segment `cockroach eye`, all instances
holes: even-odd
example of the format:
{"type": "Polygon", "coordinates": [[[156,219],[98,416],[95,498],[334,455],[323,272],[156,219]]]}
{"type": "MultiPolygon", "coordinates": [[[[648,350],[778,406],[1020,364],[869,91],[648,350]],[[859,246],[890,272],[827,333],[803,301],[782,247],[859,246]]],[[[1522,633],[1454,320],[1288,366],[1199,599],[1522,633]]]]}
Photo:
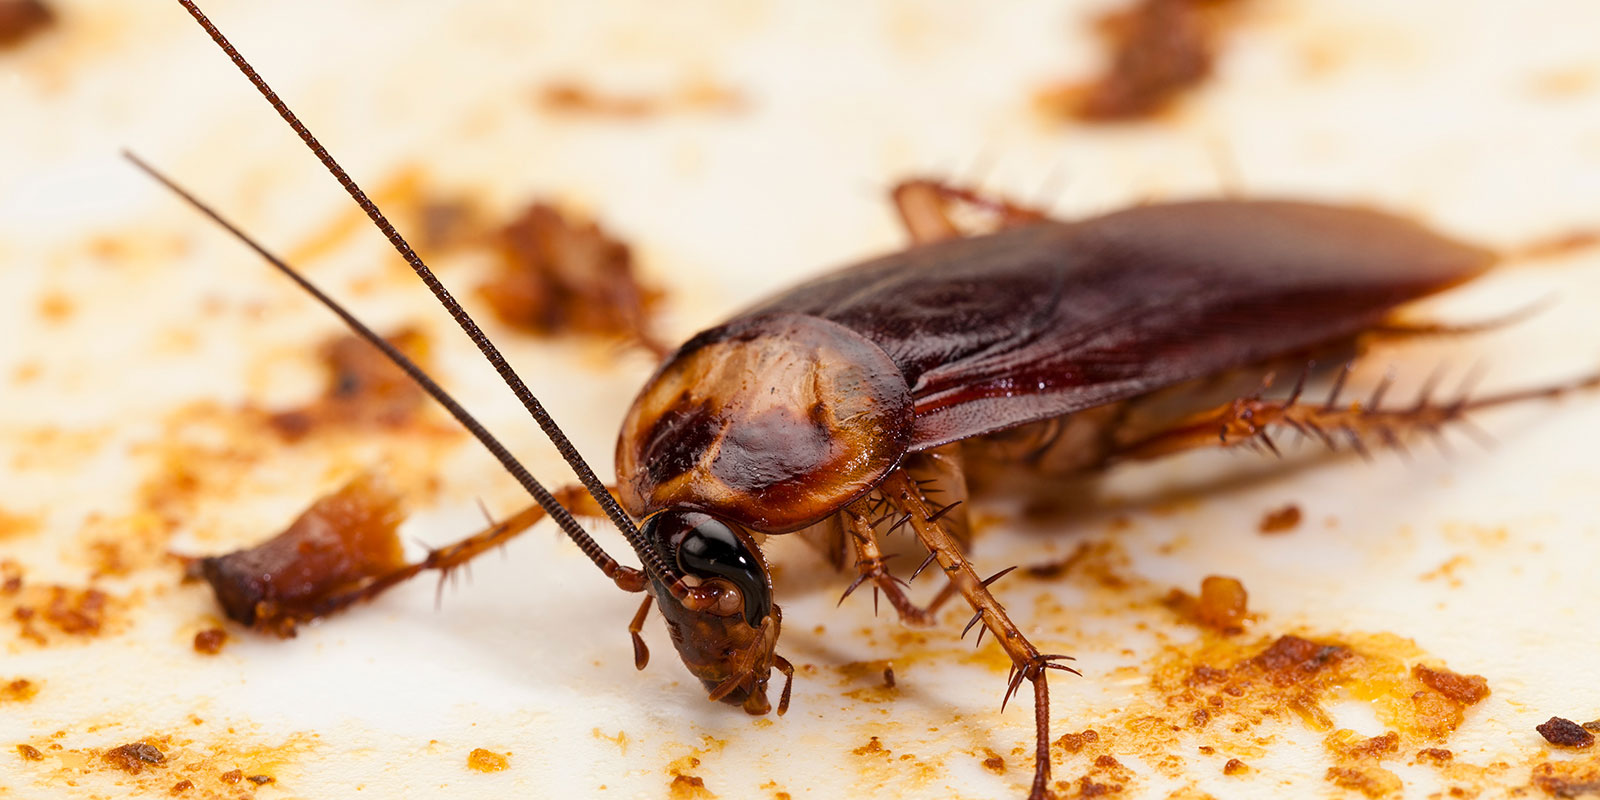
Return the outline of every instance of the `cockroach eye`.
{"type": "Polygon", "coordinates": [[[730,524],[702,512],[669,510],[652,517],[645,522],[642,532],[665,548],[667,553],[674,554],[678,567],[689,575],[705,580],[720,578],[727,588],[710,611],[721,616],[732,616],[742,607],[746,622],[754,629],[771,613],[771,592],[763,562],[750,538],[730,524]]]}

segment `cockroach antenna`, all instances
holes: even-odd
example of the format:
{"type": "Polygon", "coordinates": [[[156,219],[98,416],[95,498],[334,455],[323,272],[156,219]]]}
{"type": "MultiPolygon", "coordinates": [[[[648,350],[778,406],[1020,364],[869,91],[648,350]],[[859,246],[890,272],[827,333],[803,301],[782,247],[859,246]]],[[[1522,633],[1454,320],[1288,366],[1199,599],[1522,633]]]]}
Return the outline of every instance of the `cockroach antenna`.
{"type": "Polygon", "coordinates": [[[589,493],[624,536],[650,573],[665,584],[679,598],[688,591],[678,572],[653,548],[648,545],[632,520],[620,506],[541,404],[491,341],[365,193],[220,31],[191,0],[178,0],[181,4],[293,130],[378,228],[497,371],[569,465],[589,493]]]}
{"type": "Polygon", "coordinates": [[[418,365],[289,264],[274,254],[218,212],[136,155],[125,150],[123,156],[141,170],[159,182],[255,252],[340,318],[351,330],[378,349],[446,410],[468,431],[477,438],[604,574],[625,588],[635,591],[642,589],[638,572],[620,564],[587,534],[566,508],[549,493],[505,446],[418,365]]]}

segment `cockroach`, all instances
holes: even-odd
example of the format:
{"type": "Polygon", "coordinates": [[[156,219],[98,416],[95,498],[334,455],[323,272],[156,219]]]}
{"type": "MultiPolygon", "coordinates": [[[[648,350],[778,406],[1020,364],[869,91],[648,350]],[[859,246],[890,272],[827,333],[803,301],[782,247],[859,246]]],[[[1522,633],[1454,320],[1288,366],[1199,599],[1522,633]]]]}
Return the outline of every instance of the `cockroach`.
{"type": "Polygon", "coordinates": [[[575,471],[587,493],[564,507],[495,438],[423,371],[339,304],[232,224],[131,154],[129,158],[265,258],[388,356],[482,442],[537,502],[537,506],[338,599],[330,608],[365,599],[426,570],[448,571],[515,536],[546,513],[618,588],[645,596],[629,627],[638,668],[649,658],[640,633],[653,603],[686,666],[715,700],[767,714],[771,671],[787,676],[776,710],[787,708],[794,668],[776,652],[783,619],[756,535],[797,534],[832,542],[841,564],[854,552],[855,587],[870,582],[909,624],[933,624],[938,606],[959,594],[975,612],[967,627],[990,631],[1013,663],[1004,700],[1031,684],[1037,726],[1031,799],[1045,797],[1050,776],[1048,673],[1075,672],[1067,655],[1042,652],[1013,624],[987,587],[1003,573],[984,578],[962,552],[964,464],[1004,461],[1047,476],[1062,476],[1196,448],[1245,445],[1276,451],[1272,432],[1291,429],[1330,446],[1398,445],[1403,437],[1461,421],[1468,411],[1595,386],[1600,377],[1485,397],[1386,407],[1382,384],[1368,402],[1340,403],[1341,372],[1326,403],[1301,399],[1307,371],[1284,399],[1249,393],[1216,406],[1189,389],[1207,379],[1350,351],[1363,335],[1448,332],[1445,326],[1403,326],[1392,317],[1399,306],[1473,279],[1495,263],[1495,255],[1386,213],[1354,207],[1287,201],[1216,200],[1146,205],[1079,221],[1055,221],[1036,211],[931,181],[907,182],[894,195],[915,244],[908,249],[832,272],[770,298],[691,338],[669,355],[641,391],[620,426],[615,494],[597,477],[506,360],[373,203],[191,0],[179,0],[349,193],[488,359],[575,471]],[[927,607],[914,606],[886,565],[878,542],[885,529],[908,529],[927,550],[949,582],[927,607]],[[574,514],[610,517],[640,560],[637,568],[618,563],[574,521],[574,514]],[[965,238],[945,209],[957,201],[979,203],[1001,220],[997,231],[965,238]],[[1162,418],[1140,412],[1175,395],[1187,406],[1162,418]]]}

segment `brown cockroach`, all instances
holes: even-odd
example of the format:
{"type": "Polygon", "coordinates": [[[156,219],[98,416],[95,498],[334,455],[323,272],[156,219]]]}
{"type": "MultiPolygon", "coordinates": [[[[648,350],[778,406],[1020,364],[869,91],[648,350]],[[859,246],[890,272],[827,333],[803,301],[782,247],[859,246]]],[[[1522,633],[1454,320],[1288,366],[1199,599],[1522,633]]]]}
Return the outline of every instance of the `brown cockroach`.
{"type": "MultiPolygon", "coordinates": [[[[516,535],[547,513],[622,590],[646,595],[629,628],[640,669],[649,657],[639,633],[654,602],[683,661],[716,700],[766,714],[770,671],[794,672],[777,650],[782,617],[755,534],[799,533],[828,544],[838,563],[853,561],[858,574],[850,589],[871,581],[908,624],[932,624],[937,607],[958,593],[976,612],[968,626],[990,631],[1013,663],[1005,699],[1029,682],[1035,695],[1036,751],[1030,798],[1044,798],[1050,778],[1047,673],[1071,657],[1041,652],[1014,626],[988,584],[968,561],[958,540],[965,524],[963,462],[1008,462],[1045,475],[1065,475],[1201,447],[1245,445],[1276,451],[1271,432],[1288,428],[1332,446],[1396,445],[1408,432],[1436,431],[1472,410],[1596,385],[1600,377],[1488,397],[1385,407],[1381,387],[1367,403],[1338,403],[1342,372],[1326,403],[1300,401],[1305,374],[1286,399],[1266,399],[1258,392],[1217,406],[1183,392],[1201,380],[1350,350],[1358,338],[1375,332],[1438,333],[1444,326],[1402,326],[1391,319],[1398,306],[1470,280],[1490,267],[1496,256],[1394,216],[1360,208],[1287,201],[1206,201],[1147,205],[1072,223],[931,181],[903,183],[894,196],[916,243],[909,249],[824,275],[751,307],[677,347],[643,388],[620,427],[615,494],[599,480],[500,353],[358,186],[190,0],[179,0],[365,211],[491,362],[579,476],[587,493],[564,492],[573,507],[562,506],[514,457],[423,371],[277,257],[144,163],[129,157],[288,275],[402,368],[486,446],[539,505],[328,603],[324,612],[367,598],[426,570],[448,571],[516,535]],[[885,529],[909,529],[949,580],[931,605],[916,607],[887,568],[878,542],[885,529]],[[573,513],[610,517],[642,563],[638,569],[617,563],[576,524],[573,513]],[[982,205],[1001,221],[993,233],[963,238],[945,208],[958,200],[982,205]],[[1152,420],[1148,406],[1177,392],[1188,406],[1152,420]],[[951,491],[935,502],[932,483],[951,491]]],[[[790,701],[787,680],[776,711],[790,701]]]]}

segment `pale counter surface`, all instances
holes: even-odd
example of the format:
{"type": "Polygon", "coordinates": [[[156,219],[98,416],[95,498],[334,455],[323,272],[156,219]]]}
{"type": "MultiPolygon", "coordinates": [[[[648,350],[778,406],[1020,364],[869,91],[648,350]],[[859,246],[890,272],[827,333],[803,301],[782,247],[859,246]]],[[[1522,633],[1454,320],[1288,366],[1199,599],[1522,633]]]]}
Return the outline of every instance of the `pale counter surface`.
{"type": "MultiPolygon", "coordinates": [[[[466,533],[524,503],[513,482],[465,436],[333,432],[292,445],[240,426],[238,408],[293,406],[319,390],[313,351],[337,323],[243,249],[118,158],[123,146],[144,155],[301,265],[383,331],[414,323],[427,333],[437,374],[552,486],[569,475],[497,379],[295,139],[175,3],[58,2],[59,25],[0,59],[0,556],[22,566],[25,591],[95,586],[112,599],[100,634],[28,640],[10,616],[0,622],[0,686],[24,678],[37,690],[0,697],[0,797],[451,797],[1022,797],[1030,775],[1032,728],[1027,702],[999,712],[1006,666],[993,644],[955,638],[969,612],[952,607],[935,630],[908,631],[861,592],[834,607],[846,583],[796,541],[770,542],[785,625],[779,651],[800,666],[788,715],[757,718],[705,699],[652,618],[645,631],[653,663],[636,673],[624,629],[636,606],[545,525],[480,562],[439,603],[427,578],[280,642],[225,623],[230,640],[218,656],[195,653],[192,635],[219,622],[211,597],[162,553],[217,553],[263,539],[360,469],[385,465],[414,512],[402,530],[413,554],[466,533]],[[140,740],[162,746],[168,761],[134,775],[108,766],[100,751],[140,740]],[[504,771],[468,769],[475,748],[509,756],[504,771]]],[[[1291,196],[1381,206],[1504,249],[1600,225],[1600,5],[1581,2],[1246,2],[1224,39],[1215,80],[1156,122],[1098,128],[1047,118],[1032,103],[1041,87],[1092,73],[1101,55],[1091,20],[1113,2],[981,4],[710,2],[682,3],[210,2],[206,9],[369,190],[411,181],[431,194],[470,197],[496,220],[538,197],[593,214],[635,248],[647,277],[669,293],[662,326],[675,341],[808,274],[901,246],[886,187],[910,174],[967,176],[1074,217],[1150,200],[1222,194],[1291,196]],[[541,89],[567,81],[619,93],[723,98],[623,119],[554,113],[539,103],[541,89]]],[[[1543,762],[1597,757],[1554,752],[1533,730],[1548,717],[1600,718],[1600,629],[1593,577],[1600,566],[1600,397],[1588,395],[1480,415],[1489,448],[1455,432],[1448,455],[1421,441],[1410,456],[1196,454],[1124,470],[1073,492],[1072,513],[1026,518],[1013,503],[985,505],[973,556],[981,572],[1084,555],[1058,575],[1008,576],[995,589],[1043,651],[1076,653],[1085,675],[1052,680],[1053,737],[1096,728],[1103,746],[1056,750],[1055,775],[1071,793],[1116,784],[1124,798],[1342,796],[1325,730],[1292,713],[1249,723],[1234,715],[1141,741],[1131,732],[1170,713],[1153,676],[1208,646],[1250,654],[1288,633],[1361,651],[1486,677],[1491,692],[1445,740],[1450,765],[1419,759],[1415,740],[1371,763],[1402,781],[1398,796],[1545,794],[1532,777],[1543,762]],[[1219,642],[1159,603],[1172,587],[1194,592],[1207,574],[1238,577],[1251,595],[1248,631],[1219,642]],[[1304,519],[1279,536],[1257,532],[1263,515],[1293,503],[1304,519]]],[[[1458,378],[1481,361],[1488,390],[1568,377],[1600,365],[1600,248],[1522,260],[1415,311],[1415,316],[1468,321],[1551,299],[1533,319],[1486,335],[1375,347],[1352,380],[1368,389],[1393,366],[1401,399],[1441,362],[1458,378]]],[[[645,353],[590,341],[540,340],[485,324],[602,475],[609,475],[616,424],[652,365],[645,353]]],[[[1370,688],[1344,687],[1323,698],[1333,727],[1373,738],[1390,725],[1370,688]]],[[[489,256],[471,247],[437,257],[439,275],[470,301],[489,256]]]]}

